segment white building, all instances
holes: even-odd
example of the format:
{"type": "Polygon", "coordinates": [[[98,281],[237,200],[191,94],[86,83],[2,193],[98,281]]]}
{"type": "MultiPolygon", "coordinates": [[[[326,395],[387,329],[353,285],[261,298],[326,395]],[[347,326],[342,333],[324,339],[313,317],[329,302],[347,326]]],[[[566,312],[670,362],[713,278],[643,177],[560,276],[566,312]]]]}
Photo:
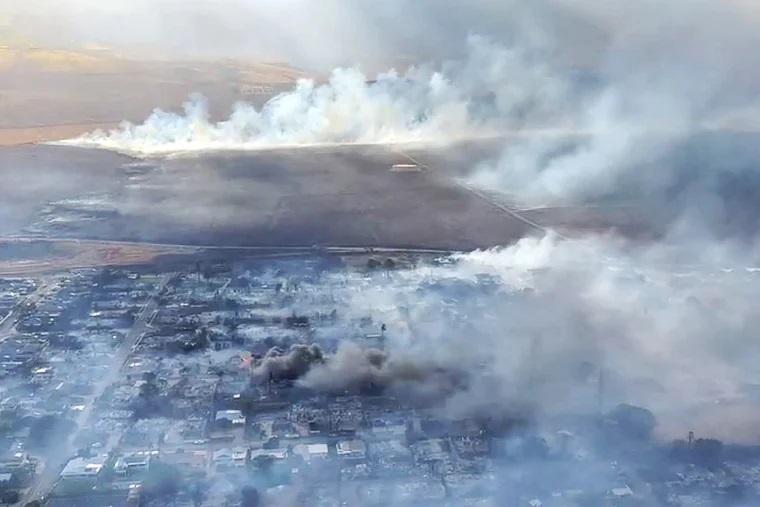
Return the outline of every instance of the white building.
{"type": "Polygon", "coordinates": [[[217,424],[223,421],[226,421],[235,426],[240,425],[245,425],[246,421],[245,417],[240,410],[221,410],[216,412],[215,421],[217,424]]]}
{"type": "Polygon", "coordinates": [[[153,458],[158,456],[158,451],[138,451],[136,452],[128,453],[118,458],[114,466],[114,473],[124,475],[135,472],[143,471],[148,469],[153,458]]]}
{"type": "Polygon", "coordinates": [[[260,456],[265,456],[270,458],[274,460],[285,460],[288,456],[288,450],[284,448],[280,448],[276,449],[257,449],[251,450],[250,456],[251,461],[260,456]]]}
{"type": "Polygon", "coordinates": [[[314,444],[298,444],[293,447],[293,453],[301,456],[306,462],[327,458],[329,455],[328,445],[324,443],[316,443],[314,444]]]}
{"type": "Polygon", "coordinates": [[[213,453],[213,461],[215,466],[221,469],[235,467],[240,468],[246,466],[248,459],[248,449],[245,447],[236,447],[231,449],[227,448],[223,448],[218,450],[213,453]]]}
{"type": "Polygon", "coordinates": [[[79,457],[71,459],[62,470],[61,475],[61,479],[73,479],[94,478],[98,476],[104,467],[107,460],[107,455],[102,455],[89,458],[79,457]]]}
{"type": "Polygon", "coordinates": [[[346,458],[362,459],[366,457],[366,444],[361,440],[356,439],[341,441],[337,444],[337,454],[339,457],[346,458]]]}

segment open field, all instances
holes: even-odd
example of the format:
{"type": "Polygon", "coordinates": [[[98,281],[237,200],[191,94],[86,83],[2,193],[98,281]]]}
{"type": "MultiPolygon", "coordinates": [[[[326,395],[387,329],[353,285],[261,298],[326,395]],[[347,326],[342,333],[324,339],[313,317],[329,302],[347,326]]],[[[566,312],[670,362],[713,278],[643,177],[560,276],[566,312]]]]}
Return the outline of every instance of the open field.
{"type": "MultiPolygon", "coordinates": [[[[522,211],[516,206],[499,202],[480,192],[475,192],[458,181],[464,162],[449,159],[434,149],[416,151],[413,158],[425,167],[422,171],[393,171],[392,165],[411,162],[408,154],[392,147],[360,146],[198,154],[167,159],[139,161],[105,151],[53,146],[30,145],[0,149],[0,169],[7,184],[3,187],[0,208],[3,235],[12,235],[213,246],[298,247],[327,246],[417,248],[464,250],[510,244],[524,236],[558,225],[565,234],[580,229],[602,229],[627,224],[629,213],[604,214],[608,222],[599,220],[599,210],[574,211],[570,220],[564,208],[522,211]]],[[[484,156],[491,150],[486,145],[478,156],[484,156]]]]}
{"type": "Polygon", "coordinates": [[[284,64],[234,61],[200,62],[169,62],[128,60],[106,50],[68,51],[33,48],[12,48],[0,46],[0,146],[5,146],[73,137],[98,128],[112,128],[122,120],[141,121],[157,106],[170,109],[178,109],[191,93],[198,92],[210,98],[211,114],[216,117],[226,116],[233,103],[239,100],[260,104],[279,91],[290,88],[295,80],[306,76],[303,72],[284,64]]]}
{"type": "Polygon", "coordinates": [[[73,138],[92,131],[96,129],[112,129],[117,127],[119,123],[111,122],[105,122],[101,123],[78,123],[55,125],[44,125],[13,128],[14,127],[0,128],[0,147],[5,146],[12,146],[56,140],[73,138]]]}
{"type": "Polygon", "coordinates": [[[403,246],[464,249],[509,243],[531,232],[531,227],[466,192],[440,172],[399,173],[391,171],[392,164],[407,161],[402,155],[380,147],[357,147],[201,155],[132,165],[129,158],[98,151],[46,146],[30,146],[0,150],[0,166],[15,184],[15,204],[4,211],[15,215],[5,224],[16,224],[4,233],[23,231],[60,237],[141,241],[189,244],[251,246],[403,246]],[[32,170],[38,174],[33,184],[25,183],[32,170]]]}
{"type": "Polygon", "coordinates": [[[131,160],[129,158],[105,152],[72,149],[68,150],[45,146],[26,145],[22,146],[0,148],[0,173],[3,183],[0,187],[0,235],[16,232],[33,221],[35,216],[46,203],[75,196],[101,192],[115,192],[120,186],[121,166],[131,160]]]}
{"type": "Polygon", "coordinates": [[[596,212],[540,209],[517,215],[510,210],[520,204],[507,195],[494,198],[469,191],[456,181],[483,158],[497,156],[504,139],[480,140],[444,148],[343,147],[234,153],[201,154],[129,167],[135,160],[103,151],[32,145],[40,142],[75,137],[91,130],[114,128],[121,120],[142,121],[157,105],[176,110],[192,91],[208,96],[213,119],[226,116],[233,102],[242,99],[259,105],[306,74],[285,64],[232,61],[206,62],[156,62],[128,60],[106,50],[71,51],[0,47],[0,171],[4,183],[0,192],[0,235],[27,234],[55,237],[239,246],[308,246],[315,245],[421,247],[466,249],[508,244],[547,225],[569,233],[578,228],[604,229],[617,226],[619,214],[599,222],[596,212]],[[410,156],[428,167],[423,173],[390,171],[392,164],[409,163],[410,156]]]}
{"type": "Polygon", "coordinates": [[[187,254],[194,253],[195,249],[137,244],[114,244],[91,242],[82,242],[74,240],[50,241],[43,241],[12,239],[0,240],[0,276],[10,277],[27,276],[76,268],[111,266],[124,266],[146,264],[154,261],[161,256],[176,254],[187,254]]]}

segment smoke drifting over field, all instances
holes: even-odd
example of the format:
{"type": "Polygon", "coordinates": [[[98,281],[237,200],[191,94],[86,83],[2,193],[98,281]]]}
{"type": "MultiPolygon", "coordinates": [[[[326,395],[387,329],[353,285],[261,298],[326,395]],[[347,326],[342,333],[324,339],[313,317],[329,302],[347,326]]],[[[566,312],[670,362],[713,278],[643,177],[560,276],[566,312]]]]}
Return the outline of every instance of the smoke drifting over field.
{"type": "MultiPolygon", "coordinates": [[[[225,121],[211,120],[204,98],[192,97],[181,114],[157,111],[141,125],[126,124],[116,132],[98,132],[67,142],[141,155],[226,149],[254,149],[325,144],[431,142],[442,143],[479,135],[504,136],[502,155],[494,160],[472,161],[468,180],[485,188],[506,191],[527,204],[633,203],[656,212],[664,224],[659,243],[636,247],[609,236],[560,242],[555,235],[526,239],[511,247],[462,255],[454,267],[442,267],[431,277],[418,272],[393,276],[420,276],[419,283],[466,285],[478,275],[496,276],[500,288],[488,298],[465,303],[458,311],[484,317],[476,323],[436,318],[450,310],[443,297],[416,296],[414,338],[395,335],[382,353],[346,343],[332,356],[313,348],[271,352],[258,367],[257,374],[297,378],[302,386],[328,392],[376,389],[438,396],[443,409],[458,415],[532,403],[538,411],[589,410],[597,403],[594,379],[607,372],[608,396],[653,407],[664,425],[715,417],[736,436],[748,436],[743,420],[701,409],[717,399],[743,404],[742,386],[758,382],[751,332],[759,324],[751,303],[759,289],[755,279],[759,154],[751,136],[736,131],[756,129],[758,63],[754,8],[740,2],[696,2],[658,3],[535,2],[533,7],[512,12],[508,37],[470,36],[461,55],[447,46],[429,62],[404,72],[389,71],[373,80],[356,68],[335,69],[326,84],[303,81],[259,108],[239,103],[225,121]],[[568,42],[556,26],[571,26],[570,41],[589,25],[600,33],[597,54],[582,63],[559,53],[568,42]],[[492,404],[494,392],[503,403],[492,404]]],[[[357,305],[389,306],[389,293],[378,289],[357,296],[357,305]]],[[[714,421],[705,421],[704,429],[716,429],[714,421]]]]}
{"type": "MultiPolygon", "coordinates": [[[[537,296],[511,302],[526,311],[515,320],[528,329],[543,328],[541,334],[557,335],[559,349],[571,355],[604,357],[619,372],[670,371],[661,382],[664,391],[688,389],[666,398],[696,399],[701,391],[733,396],[747,370],[731,365],[739,356],[716,366],[716,374],[702,375],[712,353],[731,354],[747,348],[746,333],[755,317],[739,295],[756,290],[745,267],[754,265],[758,194],[757,149],[735,130],[757,128],[755,89],[758,77],[756,10],[741,2],[616,3],[601,7],[596,3],[536,2],[533,7],[512,12],[508,37],[469,37],[464,55],[434,54],[431,62],[400,73],[389,71],[372,81],[356,68],[336,69],[325,85],[303,80],[293,90],[277,96],[260,109],[240,103],[227,120],[212,122],[203,98],[192,97],[181,114],[157,111],[143,124],[89,135],[69,142],[143,155],[221,149],[249,149],[339,143],[445,142],[477,135],[523,134],[545,128],[544,134],[507,136],[499,159],[472,163],[471,181],[486,188],[505,191],[530,204],[579,204],[630,201],[660,214],[663,242],[628,256],[614,239],[598,237],[578,244],[529,239],[503,252],[479,252],[459,260],[461,270],[479,262],[517,286],[544,288],[537,296]],[[586,26],[598,27],[600,51],[582,66],[557,55],[568,41],[554,29],[559,25],[572,26],[570,41],[586,26]],[[729,265],[739,280],[727,274],[707,295],[702,293],[712,274],[729,265]],[[535,318],[541,305],[566,308],[549,319],[535,318]],[[733,336],[735,349],[712,342],[715,335],[733,336]],[[606,263],[607,258],[624,259],[624,275],[606,263]],[[707,385],[715,378],[734,379],[719,388],[707,385]],[[535,276],[531,268],[550,269],[547,275],[535,276]],[[742,254],[725,237],[742,242],[742,254]],[[683,269],[685,254],[696,267],[683,269]],[[704,311],[713,303],[722,311],[704,311]]],[[[359,384],[384,384],[390,366],[408,363],[392,350],[383,359],[349,347],[307,371],[304,383],[328,390],[359,384]]],[[[518,371],[525,358],[515,353],[512,339],[506,354],[498,343],[481,343],[482,356],[469,350],[456,360],[476,355],[465,369],[498,357],[501,371],[518,371]]],[[[468,347],[439,335],[423,348],[461,352],[468,347]]],[[[415,343],[404,343],[404,354],[414,354],[415,343]]],[[[478,1],[471,8],[494,13],[478,1]]],[[[489,336],[501,336],[502,321],[489,336]]]]}
{"type": "Polygon", "coordinates": [[[182,114],[157,110],[141,125],[124,124],[120,129],[109,132],[96,132],[63,144],[98,147],[139,155],[153,155],[177,152],[219,150],[238,150],[330,144],[371,144],[416,142],[439,143],[476,136],[493,135],[503,129],[507,121],[519,125],[531,119],[549,115],[563,94],[563,82],[552,78],[545,67],[521,49],[501,47],[481,37],[472,36],[468,39],[466,61],[443,62],[437,70],[430,66],[414,67],[401,75],[393,69],[371,80],[357,68],[341,68],[333,71],[328,82],[320,85],[311,80],[300,80],[293,90],[276,96],[258,110],[252,104],[238,103],[226,121],[214,122],[210,120],[205,97],[194,95],[184,105],[182,114]],[[502,87],[503,80],[511,80],[509,88],[502,87]]]}
{"type": "MultiPolygon", "coordinates": [[[[332,356],[313,350],[305,363],[300,350],[277,353],[263,360],[260,373],[283,372],[306,387],[328,392],[378,389],[410,393],[434,393],[451,413],[464,414],[488,409],[491,394],[498,392],[506,407],[528,403],[549,411],[596,403],[594,395],[577,396],[579,384],[596,393],[591,377],[609,369],[608,385],[615,397],[661,409],[665,421],[676,421],[714,399],[741,400],[742,385],[759,381],[745,359],[752,356],[749,330],[758,323],[748,303],[758,290],[754,279],[758,152],[735,129],[754,127],[754,84],[757,79],[756,35],[747,8],[738,3],[676,2],[665,8],[652,2],[620,7],[617,14],[582,2],[573,8],[542,1],[518,22],[509,40],[470,36],[464,56],[434,55],[435,61],[404,73],[388,72],[371,81],[356,68],[335,70],[325,85],[303,80],[291,91],[275,97],[260,109],[240,103],[227,120],[212,122],[202,97],[192,98],[182,115],[158,111],[143,124],[87,136],[70,142],[142,155],[220,149],[249,149],[339,143],[445,142],[478,135],[506,135],[502,154],[497,160],[473,161],[469,181],[488,189],[503,190],[530,204],[579,204],[630,201],[657,212],[663,224],[660,243],[635,248],[608,236],[565,242],[550,234],[542,239],[529,238],[507,249],[472,253],[459,258],[455,268],[443,268],[435,276],[462,281],[481,273],[498,277],[508,294],[500,292],[477,307],[461,309],[495,315],[479,322],[480,331],[437,324],[432,315],[426,316],[421,339],[392,342],[382,353],[346,343],[332,356]],[[556,56],[564,41],[549,28],[570,10],[577,26],[602,25],[603,47],[594,63],[580,68],[556,56]],[[486,370],[490,375],[469,376],[468,372],[486,370]],[[641,373],[658,371],[656,379],[641,373]]],[[[416,311],[440,312],[447,305],[433,297],[416,311]]]]}
{"type": "Polygon", "coordinates": [[[754,48],[758,41],[752,23],[744,18],[738,5],[729,3],[718,5],[705,2],[677,2],[669,4],[664,13],[658,12],[661,6],[644,2],[630,8],[631,20],[613,34],[612,42],[597,70],[602,79],[599,91],[589,95],[583,108],[573,116],[575,125],[586,137],[577,143],[554,139],[531,140],[507,145],[499,162],[484,163],[480,176],[484,184],[502,186],[533,200],[574,202],[620,195],[624,189],[630,196],[656,192],[660,195],[676,187],[704,177],[707,161],[685,160],[683,154],[699,145],[696,136],[717,130],[757,129],[756,98],[752,90],[758,78],[754,48]]]}
{"type": "MultiPolygon", "coordinates": [[[[760,66],[756,52],[755,9],[740,2],[671,2],[666,9],[654,1],[601,7],[592,3],[537,2],[530,7],[498,9],[488,2],[475,2],[470,9],[504,21],[507,35],[484,29],[488,36],[473,36],[444,46],[426,62],[403,72],[389,71],[374,78],[355,67],[334,69],[326,83],[303,80],[290,91],[276,96],[259,109],[248,103],[238,103],[226,120],[211,120],[205,98],[193,95],[180,114],[157,110],[141,125],[124,124],[119,130],[89,134],[64,144],[99,147],[141,156],[213,150],[239,150],[331,144],[374,143],[445,143],[479,136],[504,136],[502,155],[494,160],[468,160],[471,181],[486,188],[506,191],[529,205],[576,204],[612,200],[647,198],[649,207],[665,206],[664,213],[693,212],[693,202],[707,200],[711,216],[698,218],[713,228],[715,219],[728,222],[734,232],[757,228],[745,206],[752,206],[754,193],[746,194],[746,181],[754,188],[758,153],[736,131],[758,129],[758,107],[754,92],[760,66]],[[598,34],[593,58],[579,48],[572,59],[562,52],[585,32],[598,34]],[[742,205],[732,204],[737,194],[742,205]]],[[[400,15],[401,7],[392,3],[384,9],[400,15]]],[[[432,11],[443,16],[443,7],[432,11]]]]}
{"type": "MultiPolygon", "coordinates": [[[[376,265],[351,269],[309,268],[304,299],[286,298],[289,283],[276,289],[278,306],[246,293],[266,317],[288,313],[320,326],[291,326],[279,316],[276,336],[246,336],[256,348],[251,373],[257,397],[265,391],[327,403],[343,395],[383,394],[398,399],[416,418],[474,422],[491,449],[494,506],[524,486],[524,476],[536,475],[546,499],[601,483],[634,484],[637,495],[648,494],[650,477],[665,469],[666,442],[689,433],[745,444],[759,444],[760,330],[760,188],[757,85],[760,80],[758,8],[742,1],[609,2],[557,0],[468,2],[465,16],[452,0],[388,1],[368,8],[371,15],[359,14],[356,2],[340,24],[333,12],[315,20],[315,26],[349,25],[376,55],[407,51],[424,38],[411,69],[372,75],[352,66],[358,49],[325,56],[312,33],[290,52],[317,64],[341,63],[325,83],[305,79],[259,108],[240,102],[225,120],[210,117],[207,99],[194,94],[179,113],[157,110],[143,122],[62,142],[144,157],[219,150],[255,150],[341,144],[443,144],[486,136],[499,143],[498,155],[467,160],[459,175],[470,185],[513,198],[504,218],[486,198],[488,216],[519,221],[521,239],[511,245],[450,255],[429,263],[411,255],[402,262],[376,265]],[[572,208],[623,204],[655,218],[657,231],[636,242],[616,234],[560,234],[527,227],[529,208],[546,205],[572,208]],[[532,461],[523,448],[530,435],[558,434],[568,424],[592,450],[579,458],[568,448],[532,461]],[[607,418],[643,420],[608,434],[607,418]],[[504,431],[514,419],[526,423],[526,435],[504,431]],[[635,466],[610,465],[611,448],[635,466]],[[566,49],[587,34],[583,48],[566,49]],[[511,446],[522,447],[517,458],[509,455],[511,446]],[[374,23],[373,15],[395,23],[374,23]]],[[[265,159],[256,165],[241,155],[194,160],[186,165],[154,161],[162,184],[187,198],[128,201],[147,224],[161,214],[179,217],[189,230],[202,230],[217,242],[224,225],[253,222],[251,209],[263,210],[267,227],[287,229],[289,219],[296,224],[297,246],[316,244],[327,235],[307,235],[347,223],[376,238],[398,240],[402,226],[383,236],[371,220],[397,224],[423,215],[423,228],[434,229],[426,207],[385,214],[386,209],[425,199],[422,185],[401,196],[400,187],[371,185],[377,172],[397,182],[408,176],[390,172],[386,160],[362,166],[363,176],[337,193],[282,168],[297,161],[265,159]],[[299,222],[288,215],[288,203],[305,215],[332,199],[344,199],[352,205],[314,221],[299,222]],[[256,195],[242,182],[255,168],[258,172],[256,195]],[[361,207],[368,187],[378,200],[361,207]]],[[[429,194],[438,214],[447,206],[442,235],[455,236],[477,209],[449,195],[463,190],[434,169],[414,176],[443,182],[453,191],[429,194]]],[[[303,149],[304,170],[325,164],[320,183],[363,163],[360,153],[318,159],[303,149]]],[[[301,13],[282,37],[298,39],[309,19],[301,13]]],[[[418,505],[389,496],[372,505],[418,505]]],[[[264,505],[290,504],[279,489],[264,505]]],[[[263,20],[282,10],[264,1],[263,20]]],[[[151,193],[137,181],[131,197],[151,193]]],[[[340,37],[323,29],[331,47],[340,37]]],[[[330,7],[350,5],[342,0],[327,0],[330,7]]],[[[743,505],[739,502],[717,500],[715,505],[743,505]]],[[[254,234],[276,236],[262,226],[254,234]]],[[[387,401],[372,396],[366,406],[387,401]]],[[[181,359],[192,364],[192,352],[181,359]]]]}

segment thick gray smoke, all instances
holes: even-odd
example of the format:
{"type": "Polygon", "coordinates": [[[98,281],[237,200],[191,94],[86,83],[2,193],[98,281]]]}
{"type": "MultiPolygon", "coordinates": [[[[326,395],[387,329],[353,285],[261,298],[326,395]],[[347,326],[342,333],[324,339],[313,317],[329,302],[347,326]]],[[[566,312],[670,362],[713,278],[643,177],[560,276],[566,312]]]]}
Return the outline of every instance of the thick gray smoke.
{"type": "Polygon", "coordinates": [[[265,356],[254,364],[253,375],[263,380],[294,380],[299,378],[309,371],[311,367],[324,361],[324,354],[320,347],[316,345],[293,344],[287,351],[274,346],[265,356]]]}
{"type": "Polygon", "coordinates": [[[403,398],[417,402],[439,402],[460,388],[466,372],[460,370],[452,363],[438,364],[420,357],[411,357],[405,354],[395,356],[374,348],[361,347],[357,343],[347,341],[342,343],[338,350],[323,363],[311,369],[300,381],[301,385],[321,392],[338,393],[380,393],[395,394],[403,398]]]}
{"type": "Polygon", "coordinates": [[[760,383],[755,363],[760,352],[755,345],[752,330],[760,324],[752,303],[760,295],[756,251],[717,242],[701,250],[671,242],[642,246],[603,236],[570,241],[551,236],[524,239],[511,247],[458,255],[453,264],[400,271],[373,278],[372,285],[353,294],[349,315],[371,315],[389,324],[382,352],[349,339],[300,377],[299,384],[326,393],[378,391],[434,406],[448,417],[500,418],[519,415],[545,420],[564,414],[585,414],[611,410],[621,402],[650,408],[658,418],[657,434],[665,439],[682,435],[687,428],[731,441],[756,441],[750,415],[758,412],[749,387],[760,383]]]}
{"type": "Polygon", "coordinates": [[[398,358],[390,357],[385,351],[370,347],[363,347],[353,341],[343,341],[335,354],[326,354],[319,345],[292,345],[287,351],[274,346],[266,355],[254,364],[253,377],[259,381],[284,380],[297,381],[298,385],[318,392],[336,394],[355,394],[378,393],[397,394],[406,399],[417,403],[438,402],[455,392],[464,379],[466,371],[459,371],[450,361],[441,364],[418,357],[411,357],[405,354],[399,354],[398,358]]]}
{"type": "Polygon", "coordinates": [[[757,102],[754,90],[758,82],[757,33],[751,18],[739,2],[714,3],[697,1],[661,3],[647,2],[619,6],[623,15],[611,33],[610,44],[597,69],[599,80],[596,90],[585,98],[584,106],[573,113],[573,123],[582,137],[578,139],[548,138],[517,140],[506,145],[500,160],[483,163],[475,178],[479,184],[506,190],[527,202],[573,204],[614,198],[653,197],[660,201],[697,190],[717,191],[714,179],[750,169],[745,162],[748,154],[756,163],[755,153],[736,141],[734,160],[723,158],[726,140],[738,135],[737,130],[758,130],[757,102]],[[697,151],[701,157],[689,157],[697,151]]]}
{"type": "MultiPolygon", "coordinates": [[[[406,296],[416,305],[400,303],[379,290],[363,292],[355,304],[372,300],[374,308],[404,306],[413,317],[414,332],[391,334],[381,357],[353,345],[342,346],[335,355],[296,362],[302,367],[275,369],[273,364],[290,364],[288,352],[265,359],[260,373],[282,371],[317,388],[334,391],[389,385],[390,378],[405,378],[424,386],[434,371],[482,372],[442,394],[442,408],[464,414],[487,407],[495,395],[507,405],[533,399],[544,412],[588,408],[597,404],[594,378],[605,377],[609,397],[664,410],[662,429],[689,418],[714,429],[715,423],[689,417],[717,399],[749,411],[742,385],[758,383],[751,330],[758,325],[751,303],[757,295],[755,245],[758,193],[756,136],[745,131],[755,128],[757,68],[756,8],[743,2],[590,3],[538,2],[502,41],[472,37],[463,56],[433,55],[436,62],[401,73],[385,73],[372,82],[357,69],[336,70],[322,86],[306,80],[259,109],[241,103],[227,120],[214,122],[200,98],[190,102],[183,115],[157,111],[145,124],[87,136],[72,142],[140,154],[168,153],[185,150],[242,149],[313,144],[442,141],[482,134],[527,134],[505,137],[501,159],[479,165],[470,180],[485,187],[505,191],[528,203],[588,204],[629,199],[667,223],[661,244],[635,247],[604,236],[568,242],[552,237],[525,240],[508,249],[467,254],[453,267],[429,274],[413,273],[413,285],[453,283],[461,291],[480,274],[499,278],[501,290],[485,300],[461,300],[453,306],[443,297],[406,296]],[[570,11],[575,26],[600,26],[599,52],[583,65],[555,55],[567,41],[552,28],[570,11]],[[745,233],[743,247],[714,240],[714,231],[745,233]],[[482,315],[469,329],[460,315],[482,315]],[[534,128],[548,129],[556,135],[526,135],[534,128]]],[[[720,425],[743,437],[745,429],[731,426],[742,421],[727,416],[720,425]]],[[[409,320],[402,312],[389,311],[397,322],[409,320]]]]}
{"type": "Polygon", "coordinates": [[[527,238],[510,247],[455,255],[451,263],[376,274],[369,285],[353,289],[347,281],[351,305],[341,311],[353,319],[369,314],[388,325],[380,345],[347,338],[331,354],[316,346],[296,346],[287,351],[272,349],[253,371],[263,381],[269,378],[293,380],[302,387],[329,394],[387,394],[413,404],[430,407],[447,417],[490,421],[519,417],[543,424],[563,415],[606,412],[623,403],[647,407],[657,415],[656,436],[667,440],[683,435],[687,429],[733,442],[757,442],[754,422],[760,412],[752,393],[760,381],[756,364],[760,354],[753,332],[760,324],[753,303],[760,295],[758,251],[730,242],[699,243],[700,250],[668,238],[657,244],[641,245],[606,236],[594,236],[579,240],[563,240],[552,234],[539,238],[527,238]]]}

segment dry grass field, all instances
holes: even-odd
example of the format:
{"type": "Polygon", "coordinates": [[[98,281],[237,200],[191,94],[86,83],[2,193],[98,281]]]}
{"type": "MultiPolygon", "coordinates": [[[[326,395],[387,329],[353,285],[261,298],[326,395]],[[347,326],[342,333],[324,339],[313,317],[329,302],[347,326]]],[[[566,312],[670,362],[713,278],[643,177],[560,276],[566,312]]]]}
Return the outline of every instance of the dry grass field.
{"type": "Polygon", "coordinates": [[[0,147],[73,137],[97,128],[112,128],[122,120],[141,121],[156,107],[175,109],[194,91],[209,96],[212,116],[225,117],[234,102],[244,100],[259,104],[281,90],[289,88],[299,78],[306,77],[305,73],[282,63],[267,63],[235,61],[171,62],[128,60],[106,50],[65,51],[34,48],[14,48],[0,46],[0,147]]]}

